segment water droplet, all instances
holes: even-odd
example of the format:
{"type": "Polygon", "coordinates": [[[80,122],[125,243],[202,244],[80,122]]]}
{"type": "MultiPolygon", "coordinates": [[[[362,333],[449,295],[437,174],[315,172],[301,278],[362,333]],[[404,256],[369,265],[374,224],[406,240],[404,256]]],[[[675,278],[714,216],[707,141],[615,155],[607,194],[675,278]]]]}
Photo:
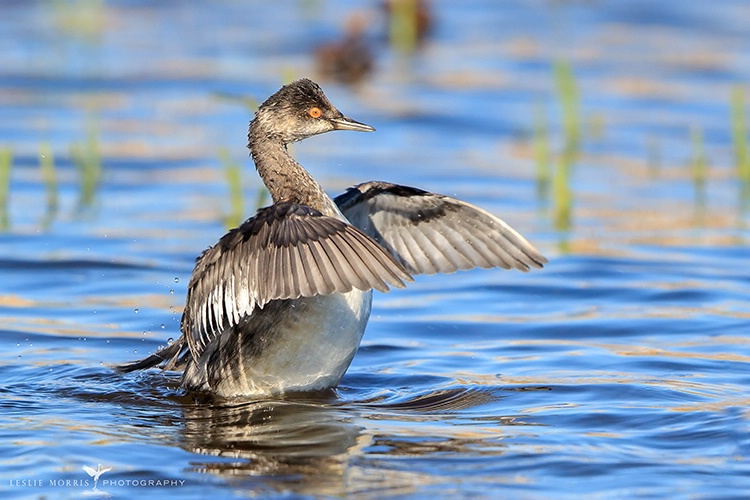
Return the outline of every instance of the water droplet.
{"type": "Polygon", "coordinates": [[[134,349],[133,353],[136,354],[138,353],[138,350],[136,349],[134,349]]]}
{"type": "Polygon", "coordinates": [[[174,343],[174,339],[171,337],[167,339],[167,345],[172,345],[174,343]]]}
{"type": "Polygon", "coordinates": [[[165,324],[161,324],[160,327],[161,329],[165,329],[165,324]]]}
{"type": "Polygon", "coordinates": [[[175,283],[179,283],[179,277],[175,277],[174,280],[175,283]]]}
{"type": "Polygon", "coordinates": [[[20,347],[20,343],[17,343],[17,347],[20,347]]]}
{"type": "Polygon", "coordinates": [[[22,359],[20,358],[23,356],[19,355],[17,357],[18,359],[22,359]]]}
{"type": "Polygon", "coordinates": [[[169,293],[172,294],[174,294],[174,289],[170,289],[169,293]]]}
{"type": "Polygon", "coordinates": [[[137,308],[135,308],[134,311],[135,314],[138,314],[139,313],[139,309],[137,308]]]}

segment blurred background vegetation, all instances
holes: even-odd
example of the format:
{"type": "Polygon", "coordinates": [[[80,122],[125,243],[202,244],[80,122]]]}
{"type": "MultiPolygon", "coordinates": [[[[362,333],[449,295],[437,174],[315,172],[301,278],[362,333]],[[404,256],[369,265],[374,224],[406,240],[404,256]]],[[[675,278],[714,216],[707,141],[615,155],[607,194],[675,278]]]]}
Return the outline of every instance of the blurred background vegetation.
{"type": "Polygon", "coordinates": [[[436,0],[290,1],[281,6],[228,0],[201,7],[175,2],[149,5],[138,2],[93,0],[8,3],[0,27],[14,44],[0,59],[0,102],[11,118],[0,128],[0,227],[4,231],[51,231],[59,220],[95,228],[103,205],[117,197],[102,191],[124,182],[162,183],[150,196],[169,196],[170,183],[209,184],[226,194],[190,207],[196,217],[235,226],[268,200],[243,149],[243,130],[259,102],[283,83],[305,75],[319,80],[346,114],[374,122],[382,133],[377,141],[347,146],[345,137],[303,149],[313,165],[331,162],[322,173],[332,190],[375,177],[489,201],[520,220],[533,215],[534,230],[558,242],[562,251],[600,251],[603,243],[706,241],[732,243],[744,232],[750,186],[746,97],[750,75],[750,6],[738,1],[678,2],[473,1],[463,4],[436,0]],[[138,171],[142,178],[125,180],[127,172],[138,171]],[[696,238],[694,229],[707,229],[696,238]]]}

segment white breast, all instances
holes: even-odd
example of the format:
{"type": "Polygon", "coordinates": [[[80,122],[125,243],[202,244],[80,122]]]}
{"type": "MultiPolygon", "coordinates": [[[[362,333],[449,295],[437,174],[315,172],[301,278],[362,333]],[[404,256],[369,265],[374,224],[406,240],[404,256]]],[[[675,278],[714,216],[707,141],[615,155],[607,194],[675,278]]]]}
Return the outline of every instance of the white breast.
{"type": "MultiPolygon", "coordinates": [[[[220,363],[211,362],[211,352],[215,346],[210,346],[198,362],[188,367],[183,378],[183,384],[192,389],[207,390],[221,397],[246,397],[276,395],[288,392],[318,390],[335,387],[340,381],[350,364],[361,341],[371,310],[372,291],[365,292],[355,289],[350,292],[303,298],[285,301],[283,311],[276,311],[276,316],[272,322],[264,322],[266,330],[260,333],[269,339],[259,353],[251,358],[235,355],[225,357],[220,363]]],[[[266,308],[254,311],[252,315],[262,315],[266,313],[266,308]]],[[[239,332],[240,336],[250,337],[250,332],[239,332]]]]}
{"type": "Polygon", "coordinates": [[[288,390],[313,390],[334,387],[338,384],[351,363],[363,336],[370,315],[372,291],[363,292],[356,289],[347,293],[299,299],[294,302],[294,309],[300,310],[296,315],[290,311],[290,319],[294,318],[278,343],[263,356],[263,365],[267,365],[269,369],[264,371],[270,372],[272,365],[281,378],[280,383],[288,390]]]}

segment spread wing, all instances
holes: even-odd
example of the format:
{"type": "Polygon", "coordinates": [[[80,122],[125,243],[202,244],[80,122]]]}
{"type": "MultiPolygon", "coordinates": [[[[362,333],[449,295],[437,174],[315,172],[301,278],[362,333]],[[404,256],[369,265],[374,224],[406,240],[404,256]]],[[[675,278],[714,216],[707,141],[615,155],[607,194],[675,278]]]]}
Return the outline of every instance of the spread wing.
{"type": "Polygon", "coordinates": [[[97,473],[98,472],[94,469],[88,466],[84,465],[83,468],[91,477],[94,477],[97,473]]]}
{"type": "Polygon", "coordinates": [[[349,189],[334,200],[338,207],[351,223],[373,238],[391,253],[412,274],[448,273],[477,267],[486,268],[497,267],[527,271],[531,268],[540,268],[548,261],[525,238],[503,221],[483,210],[466,202],[446,196],[427,192],[419,189],[382,182],[367,182],[349,189]]]}
{"type": "Polygon", "coordinates": [[[186,306],[182,321],[182,328],[193,356],[197,359],[211,340],[227,328],[238,324],[241,318],[252,313],[255,307],[262,307],[271,300],[314,296],[349,291],[353,289],[389,291],[388,285],[404,288],[404,281],[412,281],[411,277],[391,255],[360,230],[341,220],[326,216],[306,206],[290,203],[279,203],[263,209],[239,227],[229,232],[199,257],[189,284],[186,306]]]}

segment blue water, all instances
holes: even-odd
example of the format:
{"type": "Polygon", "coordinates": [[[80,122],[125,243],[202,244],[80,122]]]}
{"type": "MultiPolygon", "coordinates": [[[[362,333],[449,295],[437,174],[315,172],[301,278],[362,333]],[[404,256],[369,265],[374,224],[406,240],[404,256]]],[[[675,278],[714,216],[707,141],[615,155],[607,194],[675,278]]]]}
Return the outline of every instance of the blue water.
{"type": "Polygon", "coordinates": [[[434,29],[417,53],[402,56],[388,47],[376,2],[304,1],[278,5],[228,1],[209,4],[73,1],[3,3],[0,36],[12,42],[0,52],[0,146],[14,151],[6,227],[0,235],[0,493],[3,498],[311,497],[404,498],[747,498],[750,494],[750,385],[748,201],[735,172],[728,105],[732,86],[740,85],[750,103],[750,8],[743,2],[553,2],[433,1],[434,29]],[[500,216],[526,235],[551,261],[545,269],[527,274],[497,270],[420,277],[405,290],[377,295],[365,339],[340,387],[332,393],[288,400],[209,404],[181,391],[177,375],[155,371],[119,376],[109,366],[142,357],[179,336],[180,313],[195,257],[225,231],[230,208],[222,150],[243,167],[244,214],[253,214],[260,186],[244,147],[251,113],[237,98],[263,100],[288,77],[313,76],[344,114],[377,127],[376,134],[333,133],[294,145],[294,155],[335,195],[357,182],[379,178],[464,198],[500,216]],[[554,193],[536,182],[533,134],[535,108],[544,110],[553,158],[562,150],[564,131],[551,67],[557,57],[571,62],[579,89],[582,143],[571,173],[572,217],[568,228],[556,224],[554,193]],[[339,37],[346,19],[354,11],[365,12],[377,70],[357,88],[345,87],[315,73],[313,47],[339,37]],[[71,146],[84,147],[89,129],[96,131],[103,172],[92,203],[83,203],[71,146]],[[58,205],[50,209],[38,157],[42,145],[51,147],[56,168],[58,205]],[[693,183],[691,128],[701,130],[708,174],[703,185],[693,183]],[[83,466],[108,468],[95,485],[83,466]]]}

